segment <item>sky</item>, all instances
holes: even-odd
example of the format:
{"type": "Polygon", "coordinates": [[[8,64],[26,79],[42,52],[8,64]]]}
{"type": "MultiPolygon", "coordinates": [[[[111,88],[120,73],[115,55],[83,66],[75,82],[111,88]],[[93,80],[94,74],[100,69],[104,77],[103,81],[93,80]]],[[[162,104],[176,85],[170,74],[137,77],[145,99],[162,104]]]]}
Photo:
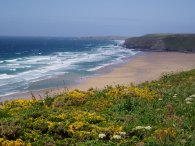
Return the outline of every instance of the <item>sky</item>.
{"type": "Polygon", "coordinates": [[[195,33],[195,0],[0,0],[0,36],[58,36],[69,37],[92,36],[106,36],[110,35],[121,36],[136,36],[153,33],[195,33]]]}

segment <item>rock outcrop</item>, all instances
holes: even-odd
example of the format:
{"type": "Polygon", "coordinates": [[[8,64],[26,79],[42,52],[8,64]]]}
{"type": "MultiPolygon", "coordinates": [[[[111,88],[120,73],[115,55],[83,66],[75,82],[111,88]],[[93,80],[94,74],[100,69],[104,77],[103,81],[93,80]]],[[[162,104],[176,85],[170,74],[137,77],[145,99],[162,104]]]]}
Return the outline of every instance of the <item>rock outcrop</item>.
{"type": "Polygon", "coordinates": [[[146,35],[139,37],[134,37],[126,39],[124,45],[126,48],[133,49],[141,51],[168,51],[187,52],[195,52],[195,34],[148,34],[150,35],[146,35]]]}

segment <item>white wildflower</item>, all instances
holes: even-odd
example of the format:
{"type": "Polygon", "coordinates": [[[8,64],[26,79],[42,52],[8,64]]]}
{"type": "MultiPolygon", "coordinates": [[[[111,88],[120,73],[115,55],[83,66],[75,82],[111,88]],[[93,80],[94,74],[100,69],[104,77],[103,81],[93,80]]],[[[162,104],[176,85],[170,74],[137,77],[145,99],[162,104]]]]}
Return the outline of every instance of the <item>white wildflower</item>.
{"type": "Polygon", "coordinates": [[[136,130],[144,129],[144,126],[136,126],[135,129],[136,130]]]}
{"type": "Polygon", "coordinates": [[[153,127],[150,126],[136,126],[135,129],[132,130],[143,130],[141,129],[149,130],[153,127]]]}
{"type": "Polygon", "coordinates": [[[189,97],[185,99],[186,103],[188,101],[193,101],[193,98],[189,97]]]}
{"type": "Polygon", "coordinates": [[[188,97],[195,98],[195,94],[194,94],[188,97]]]}
{"type": "Polygon", "coordinates": [[[115,135],[114,134],[113,139],[120,139],[123,138],[119,135],[115,135]]]}
{"type": "Polygon", "coordinates": [[[106,135],[102,133],[101,133],[97,136],[101,139],[102,139],[106,137],[106,135]]]}
{"type": "Polygon", "coordinates": [[[149,130],[153,127],[150,126],[146,126],[145,129],[147,130],[149,130]]]}
{"type": "Polygon", "coordinates": [[[119,132],[119,135],[124,136],[126,135],[126,132],[119,132]]]}
{"type": "Polygon", "coordinates": [[[160,98],[157,100],[161,101],[164,99],[160,98]]]}
{"type": "Polygon", "coordinates": [[[174,95],[173,98],[174,98],[178,97],[174,95]]]}
{"type": "Polygon", "coordinates": [[[188,101],[187,100],[186,104],[192,104],[192,102],[188,101]]]}

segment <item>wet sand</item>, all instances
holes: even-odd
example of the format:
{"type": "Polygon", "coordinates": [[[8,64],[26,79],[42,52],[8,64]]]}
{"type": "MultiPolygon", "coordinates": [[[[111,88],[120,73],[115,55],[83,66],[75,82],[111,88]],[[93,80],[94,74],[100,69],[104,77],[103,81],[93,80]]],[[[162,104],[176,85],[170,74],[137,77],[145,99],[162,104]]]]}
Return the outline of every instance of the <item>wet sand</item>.
{"type": "Polygon", "coordinates": [[[106,86],[107,85],[114,85],[121,84],[126,85],[131,83],[136,84],[138,84],[142,82],[149,81],[156,79],[157,79],[163,74],[161,73],[172,72],[176,72],[188,70],[195,69],[195,54],[180,53],[170,52],[151,52],[139,56],[130,61],[122,66],[118,68],[114,68],[111,72],[100,76],[89,79],[85,81],[81,84],[73,87],[73,88],[77,88],[82,90],[86,90],[91,87],[96,88],[102,88],[106,86]]]}
{"type": "MultiPolygon", "coordinates": [[[[156,79],[157,79],[163,74],[161,73],[170,72],[175,72],[184,71],[188,70],[195,69],[195,54],[171,52],[147,52],[149,53],[144,53],[135,57],[127,62],[119,66],[115,66],[111,71],[101,71],[104,73],[100,75],[88,78],[84,80],[80,83],[77,85],[67,88],[70,90],[72,90],[76,88],[82,90],[87,90],[90,88],[96,88],[101,89],[105,87],[107,85],[127,85],[131,83],[136,84],[138,84],[142,82],[149,81],[156,79]]],[[[53,89],[49,89],[37,91],[34,91],[33,94],[37,99],[43,98],[48,94],[49,96],[53,96],[62,92],[67,89],[61,88],[57,89],[53,89]]],[[[18,98],[25,98],[27,99],[32,98],[32,94],[29,92],[25,93],[23,93],[15,94],[4,97],[2,97],[2,101],[15,99],[18,98]]],[[[107,70],[106,67],[105,70],[107,70]]]]}

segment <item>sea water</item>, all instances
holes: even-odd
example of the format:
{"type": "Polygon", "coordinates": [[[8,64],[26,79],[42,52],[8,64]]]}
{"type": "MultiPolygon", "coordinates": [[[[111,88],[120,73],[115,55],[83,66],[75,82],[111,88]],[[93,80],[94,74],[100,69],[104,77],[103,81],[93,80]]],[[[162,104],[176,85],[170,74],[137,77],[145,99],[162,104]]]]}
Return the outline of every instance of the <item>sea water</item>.
{"type": "Polygon", "coordinates": [[[60,87],[67,86],[78,83],[80,78],[84,78],[89,76],[93,76],[96,72],[98,70],[106,66],[123,62],[124,58],[130,57],[139,52],[128,49],[122,47],[124,40],[110,40],[75,38],[56,38],[22,37],[0,37],[0,96],[6,95],[19,92],[31,91],[36,90],[48,88],[56,88],[60,87]]]}

